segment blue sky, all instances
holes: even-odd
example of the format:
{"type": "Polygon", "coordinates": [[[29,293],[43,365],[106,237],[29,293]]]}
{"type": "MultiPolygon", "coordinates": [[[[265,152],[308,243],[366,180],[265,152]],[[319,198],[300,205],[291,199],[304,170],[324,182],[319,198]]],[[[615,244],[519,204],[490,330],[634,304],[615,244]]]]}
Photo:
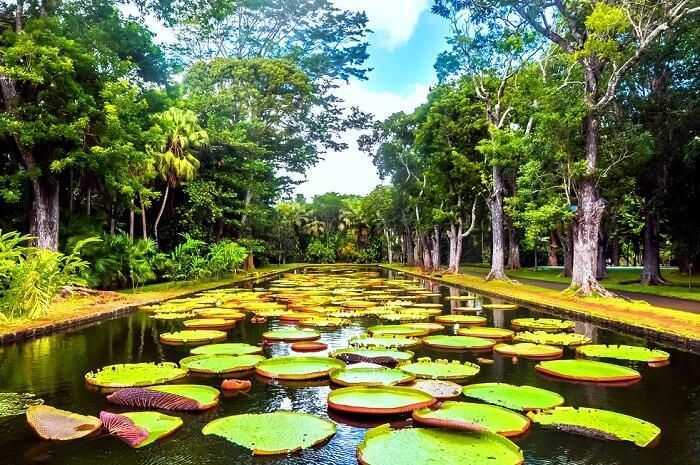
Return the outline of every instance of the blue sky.
{"type": "MultiPolygon", "coordinates": [[[[355,105],[383,119],[396,111],[410,111],[425,100],[430,86],[435,84],[436,78],[433,66],[438,53],[447,48],[445,38],[448,33],[448,25],[444,20],[430,13],[431,0],[334,0],[338,7],[366,12],[369,18],[369,26],[374,32],[370,38],[370,58],[368,63],[374,70],[367,81],[353,81],[338,92],[351,105],[355,105]]],[[[326,154],[325,159],[316,167],[307,173],[307,181],[298,187],[297,192],[309,197],[331,191],[348,194],[368,194],[380,181],[368,156],[358,150],[355,142],[360,133],[352,131],[343,136],[350,148],[343,152],[326,154]]]]}

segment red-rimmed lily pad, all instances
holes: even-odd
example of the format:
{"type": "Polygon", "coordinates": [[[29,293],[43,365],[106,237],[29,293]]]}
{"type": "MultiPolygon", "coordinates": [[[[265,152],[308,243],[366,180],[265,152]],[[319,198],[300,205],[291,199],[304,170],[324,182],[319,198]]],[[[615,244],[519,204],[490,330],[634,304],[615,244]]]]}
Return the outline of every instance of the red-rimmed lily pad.
{"type": "Polygon", "coordinates": [[[537,364],[535,368],[540,372],[550,376],[568,380],[601,383],[619,383],[634,382],[641,379],[640,373],[633,369],[626,367],[609,363],[589,360],[558,360],[541,362],[537,364]]]}
{"type": "Polygon", "coordinates": [[[263,334],[263,338],[270,341],[295,341],[314,340],[320,338],[320,332],[310,329],[299,329],[289,328],[287,329],[278,329],[266,332],[263,334]]]}
{"type": "Polygon", "coordinates": [[[191,355],[243,355],[258,354],[264,352],[261,347],[243,343],[223,343],[219,344],[212,344],[200,346],[190,350],[191,355]]]}
{"type": "Polygon", "coordinates": [[[585,345],[576,348],[576,353],[586,357],[605,358],[643,362],[651,364],[661,364],[670,361],[670,354],[665,351],[638,346],[620,345],[585,345]]]}
{"type": "Polygon", "coordinates": [[[462,385],[456,383],[451,381],[443,380],[422,379],[418,379],[411,384],[405,385],[408,387],[420,390],[430,394],[437,399],[441,400],[446,399],[454,399],[462,395],[462,385]]]}
{"type": "Polygon", "coordinates": [[[82,438],[95,432],[101,428],[102,422],[96,417],[77,414],[45,405],[33,405],[28,408],[26,412],[26,417],[29,425],[42,439],[60,441],[67,441],[82,438]]]}
{"type": "Polygon", "coordinates": [[[231,319],[215,318],[199,318],[197,319],[187,320],[182,323],[188,329],[204,329],[221,330],[223,331],[231,329],[236,325],[236,321],[231,319]]]}
{"type": "Polygon", "coordinates": [[[345,363],[340,360],[328,357],[304,356],[286,356],[268,359],[261,362],[256,365],[256,373],[267,378],[287,380],[306,380],[327,377],[331,370],[345,368],[345,363]]]}
{"type": "Polygon", "coordinates": [[[591,338],[585,335],[574,333],[551,333],[543,331],[535,331],[533,332],[526,332],[516,333],[513,340],[517,342],[526,342],[530,343],[572,347],[591,343],[591,338]]]}
{"type": "Polygon", "coordinates": [[[484,317],[472,315],[456,314],[451,315],[441,315],[436,317],[435,321],[439,323],[448,324],[473,325],[485,325],[488,320],[484,317]]]}
{"type": "Polygon", "coordinates": [[[550,427],[559,430],[607,440],[629,441],[641,447],[647,447],[656,443],[661,433],[660,429],[654,424],[634,417],[606,410],[587,408],[560,407],[545,411],[527,413],[532,421],[545,427],[550,427]]]}
{"type": "Polygon", "coordinates": [[[163,344],[176,346],[183,345],[205,344],[222,341],[227,338],[226,332],[217,330],[205,330],[185,330],[176,332],[164,333],[160,335],[160,340],[163,344]]]}
{"type": "Polygon", "coordinates": [[[206,410],[218,405],[220,392],[215,388],[203,385],[179,384],[153,386],[145,388],[129,388],[121,389],[107,396],[108,401],[115,404],[128,407],[147,408],[180,411],[193,411],[206,410]]]}
{"type": "Polygon", "coordinates": [[[373,336],[377,337],[390,336],[398,336],[411,337],[428,335],[429,331],[424,329],[413,326],[395,325],[380,325],[376,326],[372,326],[368,328],[368,332],[373,336]]]}
{"type": "Polygon", "coordinates": [[[514,410],[525,411],[548,409],[562,405],[565,401],[563,397],[557,393],[547,390],[530,386],[519,386],[503,383],[482,383],[465,386],[462,393],[467,397],[514,410]]]}
{"type": "Polygon", "coordinates": [[[85,375],[85,379],[88,384],[104,388],[142,387],[166,383],[183,378],[187,375],[187,371],[178,367],[177,364],[166,362],[161,364],[149,363],[121,364],[106,366],[96,371],[89,372],[85,375]]]}
{"type": "Polygon", "coordinates": [[[330,378],[333,383],[345,386],[390,386],[408,383],[414,380],[416,377],[399,369],[381,368],[359,368],[351,366],[344,369],[334,370],[330,372],[330,378]]]}
{"type": "Polygon", "coordinates": [[[328,349],[328,344],[318,341],[299,341],[291,344],[291,350],[298,352],[318,352],[328,349]]]}
{"type": "Polygon", "coordinates": [[[183,422],[180,418],[156,412],[145,411],[143,412],[130,412],[117,414],[109,412],[101,411],[100,418],[104,427],[111,435],[115,436],[129,445],[130,447],[139,448],[146,446],[173,433],[182,426],[183,422]]]}
{"type": "Polygon", "coordinates": [[[428,379],[455,380],[465,380],[478,374],[480,370],[480,366],[470,362],[449,361],[440,359],[434,361],[428,358],[421,358],[415,362],[401,365],[401,369],[415,375],[417,378],[428,379]]]}
{"type": "Polygon", "coordinates": [[[490,350],[497,342],[493,340],[468,336],[458,336],[436,335],[423,338],[423,344],[428,347],[441,349],[456,350],[490,350]]]}
{"type": "Polygon", "coordinates": [[[457,332],[459,335],[491,339],[498,341],[504,341],[512,339],[514,332],[511,330],[503,328],[473,326],[475,327],[460,328],[457,332]]]}
{"type": "Polygon", "coordinates": [[[378,387],[357,386],[343,388],[331,391],[328,396],[328,408],[346,413],[361,414],[387,415],[411,412],[416,409],[432,405],[437,401],[432,395],[419,390],[403,387],[378,387]]]}
{"type": "Polygon", "coordinates": [[[561,358],[563,354],[563,350],[559,347],[541,344],[525,343],[506,344],[502,343],[494,346],[494,351],[502,355],[520,357],[535,360],[551,360],[561,358]]]}
{"type": "Polygon", "coordinates": [[[429,426],[472,431],[488,431],[508,437],[521,435],[530,428],[530,420],[525,416],[502,407],[484,404],[465,402],[446,401],[436,408],[424,408],[416,410],[412,414],[414,421],[420,424],[429,426]]]}
{"type": "Polygon", "coordinates": [[[393,429],[388,423],[368,431],[358,449],[358,461],[364,465],[435,465],[521,465],[524,460],[522,452],[513,442],[502,436],[487,432],[475,432],[469,433],[431,428],[415,428],[393,429]]]}
{"type": "Polygon", "coordinates": [[[267,455],[288,454],[300,450],[310,448],[323,442],[335,434],[337,428],[333,422],[311,415],[303,413],[283,411],[278,411],[273,413],[236,415],[217,419],[207,424],[202,431],[204,435],[217,435],[229,441],[252,451],[254,455],[267,455]]]}
{"type": "Polygon", "coordinates": [[[266,360],[264,356],[256,354],[250,354],[248,355],[240,355],[236,356],[228,355],[194,355],[180,360],[180,366],[192,373],[209,374],[214,374],[218,375],[249,371],[253,369],[257,363],[266,360]]]}

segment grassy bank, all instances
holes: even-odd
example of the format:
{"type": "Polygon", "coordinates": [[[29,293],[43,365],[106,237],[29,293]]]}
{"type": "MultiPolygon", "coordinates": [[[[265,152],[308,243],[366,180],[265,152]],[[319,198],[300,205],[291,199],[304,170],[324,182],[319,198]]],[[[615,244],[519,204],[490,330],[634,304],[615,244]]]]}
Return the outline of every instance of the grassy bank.
{"type": "MultiPolygon", "coordinates": [[[[613,268],[608,270],[608,276],[602,282],[605,287],[613,291],[622,291],[666,297],[700,301],[700,276],[693,276],[690,280],[690,288],[688,276],[679,272],[675,269],[664,270],[662,274],[669,284],[661,286],[647,286],[639,284],[640,270],[633,268],[613,268]]],[[[516,279],[529,279],[568,285],[571,278],[564,277],[560,269],[550,269],[546,268],[535,270],[531,268],[525,268],[515,271],[507,271],[509,276],[516,279]]],[[[461,267],[462,273],[472,274],[481,277],[485,277],[489,269],[481,266],[470,265],[461,267]]]]}
{"type": "Polygon", "coordinates": [[[251,279],[263,278],[271,274],[295,268],[299,265],[290,264],[264,267],[250,273],[240,273],[234,276],[218,279],[210,279],[191,281],[171,282],[148,285],[136,289],[113,292],[100,292],[94,295],[75,295],[65,298],[60,298],[55,301],[48,315],[42,318],[33,320],[15,320],[7,322],[0,322],[0,341],[24,338],[33,334],[45,334],[53,330],[73,326],[111,316],[122,310],[127,311],[131,308],[215,288],[226,286],[251,279]]]}
{"type": "Polygon", "coordinates": [[[700,315],[686,312],[652,306],[644,302],[632,302],[621,299],[583,298],[563,294],[562,292],[531,285],[502,282],[487,282],[477,276],[467,274],[451,275],[436,277],[424,274],[417,268],[392,265],[383,265],[387,268],[433,279],[437,279],[447,284],[462,286],[488,295],[497,296],[503,299],[559,311],[586,319],[605,323],[640,334],[652,335],[660,339],[667,339],[681,346],[685,346],[694,350],[700,349],[700,315]]]}

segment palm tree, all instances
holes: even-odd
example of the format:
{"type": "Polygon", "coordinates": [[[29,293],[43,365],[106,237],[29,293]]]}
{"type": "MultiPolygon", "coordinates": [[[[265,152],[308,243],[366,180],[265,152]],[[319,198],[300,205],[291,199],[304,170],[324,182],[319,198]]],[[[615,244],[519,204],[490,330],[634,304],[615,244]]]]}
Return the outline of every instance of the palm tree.
{"type": "Polygon", "coordinates": [[[192,151],[202,147],[208,143],[208,133],[200,127],[194,112],[173,107],[158,115],[155,129],[158,133],[160,141],[156,154],[156,169],[166,184],[161,206],[154,224],[154,233],[156,242],[158,242],[158,227],[166,205],[170,188],[175,188],[182,182],[193,180],[200,165],[199,161],[192,151]]]}

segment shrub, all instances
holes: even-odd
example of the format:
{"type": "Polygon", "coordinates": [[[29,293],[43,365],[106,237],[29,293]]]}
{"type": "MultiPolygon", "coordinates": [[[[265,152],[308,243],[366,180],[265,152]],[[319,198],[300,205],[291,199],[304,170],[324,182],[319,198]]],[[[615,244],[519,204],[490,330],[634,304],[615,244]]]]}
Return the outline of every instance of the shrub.
{"type": "Polygon", "coordinates": [[[226,274],[238,271],[248,255],[248,250],[244,247],[232,241],[225,240],[211,245],[208,256],[208,268],[210,273],[214,276],[219,277],[226,274]]]}
{"type": "Polygon", "coordinates": [[[334,263],[336,258],[335,247],[332,243],[325,243],[317,239],[311,242],[308,247],[306,253],[308,261],[314,263],[334,263]]]}

